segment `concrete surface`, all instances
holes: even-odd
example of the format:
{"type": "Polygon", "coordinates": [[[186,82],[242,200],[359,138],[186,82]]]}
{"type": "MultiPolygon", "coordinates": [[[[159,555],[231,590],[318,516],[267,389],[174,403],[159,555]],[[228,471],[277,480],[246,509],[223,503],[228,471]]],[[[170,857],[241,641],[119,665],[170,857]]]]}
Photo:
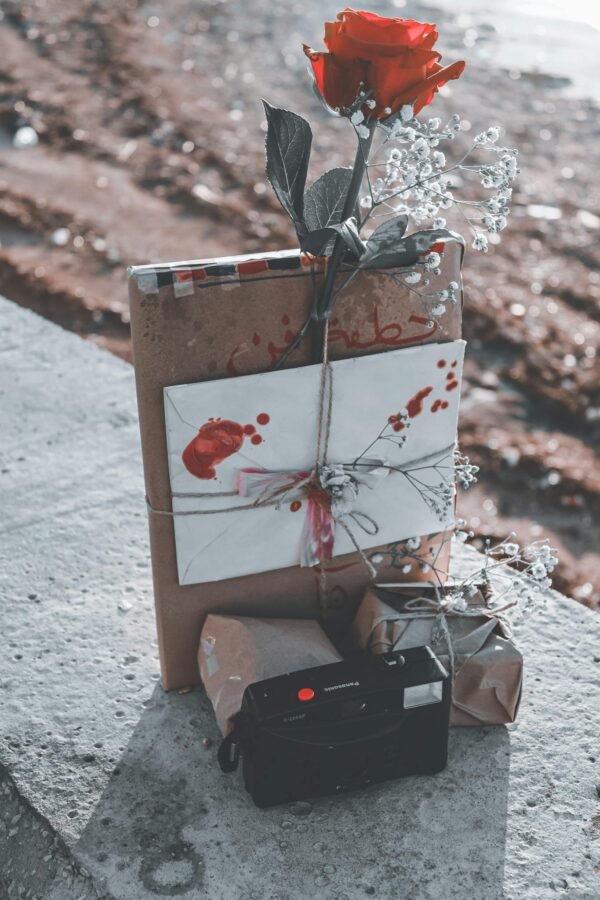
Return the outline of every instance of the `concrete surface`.
{"type": "MultiPolygon", "coordinates": [[[[211,711],[201,691],[165,695],[159,686],[132,370],[129,366],[22,309],[0,299],[1,487],[0,823],[0,898],[143,900],[175,896],[190,900],[277,900],[381,898],[400,900],[600,898],[600,617],[560,596],[518,630],[526,658],[526,690],[517,726],[452,731],[448,770],[433,778],[406,779],[354,795],[259,811],[242,791],[239,775],[222,776],[216,762],[216,745],[204,747],[203,738],[218,738],[211,711]]],[[[470,566],[464,549],[457,566],[470,566]]]]}

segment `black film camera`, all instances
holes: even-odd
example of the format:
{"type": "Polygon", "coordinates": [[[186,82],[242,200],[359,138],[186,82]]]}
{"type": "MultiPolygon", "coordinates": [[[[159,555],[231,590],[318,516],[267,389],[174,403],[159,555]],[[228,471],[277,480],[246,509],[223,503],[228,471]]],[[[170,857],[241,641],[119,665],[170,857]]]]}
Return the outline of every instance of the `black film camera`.
{"type": "Polygon", "coordinates": [[[364,654],[340,662],[304,670],[258,682],[247,686],[233,729],[219,747],[219,761],[223,771],[234,771],[242,754],[244,784],[258,807],[346,791],[399,776],[436,773],[446,766],[451,689],[450,677],[430,647],[416,647],[379,656],[364,654]]]}

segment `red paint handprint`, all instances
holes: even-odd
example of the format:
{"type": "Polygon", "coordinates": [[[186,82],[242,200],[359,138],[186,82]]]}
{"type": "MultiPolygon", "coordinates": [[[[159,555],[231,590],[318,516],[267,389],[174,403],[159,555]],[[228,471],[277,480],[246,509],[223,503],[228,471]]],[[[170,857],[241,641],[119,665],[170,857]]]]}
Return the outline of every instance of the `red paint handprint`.
{"type": "MultiPolygon", "coordinates": [[[[183,451],[182,460],[188,472],[199,479],[208,480],[216,478],[216,466],[232,455],[240,450],[246,437],[250,438],[251,442],[256,445],[262,443],[263,439],[252,424],[242,425],[234,421],[216,418],[211,419],[200,427],[198,433],[188,444],[183,451]]],[[[269,420],[268,414],[262,412],[257,418],[257,422],[262,425],[268,424],[269,420]]]]}

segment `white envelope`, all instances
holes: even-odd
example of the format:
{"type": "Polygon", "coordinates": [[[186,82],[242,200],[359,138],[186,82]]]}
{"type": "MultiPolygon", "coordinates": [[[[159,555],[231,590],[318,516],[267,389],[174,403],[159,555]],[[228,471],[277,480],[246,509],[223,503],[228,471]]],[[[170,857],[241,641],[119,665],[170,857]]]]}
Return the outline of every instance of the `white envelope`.
{"type": "MultiPolygon", "coordinates": [[[[203,583],[298,565],[307,500],[255,507],[253,498],[241,497],[236,492],[239,471],[248,468],[270,471],[309,472],[315,467],[321,365],[163,388],[179,584],[203,583]]],[[[455,504],[446,502],[441,512],[437,499],[444,488],[454,490],[453,459],[465,341],[426,345],[333,362],[333,398],[328,463],[349,465],[357,459],[384,459],[388,474],[372,489],[361,484],[353,510],[368,518],[344,519],[361,550],[453,527],[455,504]],[[410,412],[401,431],[393,428],[404,421],[388,421],[403,410],[410,412]],[[376,522],[377,534],[367,533],[358,523],[376,522]]],[[[350,535],[337,524],[333,556],[355,551],[350,535]]]]}

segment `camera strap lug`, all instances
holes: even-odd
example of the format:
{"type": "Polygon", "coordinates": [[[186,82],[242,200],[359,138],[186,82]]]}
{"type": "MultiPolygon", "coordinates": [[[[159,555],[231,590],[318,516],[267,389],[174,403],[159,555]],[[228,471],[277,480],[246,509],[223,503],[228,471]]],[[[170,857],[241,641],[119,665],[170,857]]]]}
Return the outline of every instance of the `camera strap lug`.
{"type": "Polygon", "coordinates": [[[241,748],[240,719],[239,714],[233,718],[233,728],[220,744],[217,757],[221,770],[226,773],[234,771],[238,766],[241,748]]]}

